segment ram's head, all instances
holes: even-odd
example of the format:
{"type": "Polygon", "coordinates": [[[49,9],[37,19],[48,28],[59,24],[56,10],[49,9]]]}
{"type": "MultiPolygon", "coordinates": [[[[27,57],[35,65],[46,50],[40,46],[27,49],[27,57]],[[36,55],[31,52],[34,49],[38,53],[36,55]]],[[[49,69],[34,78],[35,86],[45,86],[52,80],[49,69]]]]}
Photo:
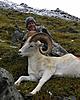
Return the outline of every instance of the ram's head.
{"type": "Polygon", "coordinates": [[[38,33],[28,38],[27,40],[19,51],[22,56],[29,56],[27,55],[33,52],[37,53],[36,52],[36,49],[39,49],[40,52],[45,55],[49,54],[50,51],[51,53],[52,45],[52,41],[50,37],[50,36],[45,33],[38,33]]]}

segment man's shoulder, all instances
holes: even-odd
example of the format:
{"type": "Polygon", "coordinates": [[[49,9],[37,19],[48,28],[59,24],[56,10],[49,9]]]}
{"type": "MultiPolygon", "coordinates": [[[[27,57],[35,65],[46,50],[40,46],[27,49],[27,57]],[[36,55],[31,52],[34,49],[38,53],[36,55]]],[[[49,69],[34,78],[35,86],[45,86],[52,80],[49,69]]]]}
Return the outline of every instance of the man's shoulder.
{"type": "Polygon", "coordinates": [[[47,29],[43,26],[37,26],[37,32],[50,34],[47,29]]]}
{"type": "Polygon", "coordinates": [[[42,32],[42,28],[43,30],[42,26],[37,26],[36,29],[37,32],[42,32]]]}

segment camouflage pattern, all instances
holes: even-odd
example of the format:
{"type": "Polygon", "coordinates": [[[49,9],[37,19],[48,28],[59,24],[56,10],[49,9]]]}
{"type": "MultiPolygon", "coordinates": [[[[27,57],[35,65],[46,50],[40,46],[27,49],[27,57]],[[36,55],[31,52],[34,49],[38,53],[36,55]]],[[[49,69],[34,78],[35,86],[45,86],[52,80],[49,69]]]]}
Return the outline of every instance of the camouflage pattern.
{"type": "Polygon", "coordinates": [[[42,32],[43,34],[43,32],[48,34],[51,38],[53,43],[52,45],[52,49],[50,54],[47,55],[54,56],[62,56],[68,53],[62,46],[55,42],[54,41],[51,35],[47,29],[43,26],[44,27],[39,27],[38,26],[37,31],[41,33],[42,32]]]}

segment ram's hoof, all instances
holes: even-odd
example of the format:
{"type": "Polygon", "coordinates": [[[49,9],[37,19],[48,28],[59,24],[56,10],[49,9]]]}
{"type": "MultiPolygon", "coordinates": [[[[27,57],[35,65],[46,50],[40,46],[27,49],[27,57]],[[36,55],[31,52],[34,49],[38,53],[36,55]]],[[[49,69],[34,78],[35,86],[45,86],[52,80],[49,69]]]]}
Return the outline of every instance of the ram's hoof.
{"type": "Polygon", "coordinates": [[[20,84],[20,82],[16,81],[14,84],[14,85],[19,86],[20,84]]]}

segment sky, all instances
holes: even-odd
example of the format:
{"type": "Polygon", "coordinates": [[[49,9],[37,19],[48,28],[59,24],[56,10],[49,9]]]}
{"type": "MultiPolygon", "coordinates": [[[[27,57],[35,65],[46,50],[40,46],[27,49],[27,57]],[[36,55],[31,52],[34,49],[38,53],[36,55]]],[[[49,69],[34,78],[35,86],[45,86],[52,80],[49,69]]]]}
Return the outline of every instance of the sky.
{"type": "MultiPolygon", "coordinates": [[[[80,0],[9,0],[7,1],[11,1],[18,4],[23,3],[25,3],[29,6],[34,8],[45,9],[45,8],[49,10],[56,10],[56,8],[60,8],[59,9],[64,11],[70,14],[80,18],[80,0]]],[[[0,1],[4,1],[2,0],[0,0],[0,1]]]]}

